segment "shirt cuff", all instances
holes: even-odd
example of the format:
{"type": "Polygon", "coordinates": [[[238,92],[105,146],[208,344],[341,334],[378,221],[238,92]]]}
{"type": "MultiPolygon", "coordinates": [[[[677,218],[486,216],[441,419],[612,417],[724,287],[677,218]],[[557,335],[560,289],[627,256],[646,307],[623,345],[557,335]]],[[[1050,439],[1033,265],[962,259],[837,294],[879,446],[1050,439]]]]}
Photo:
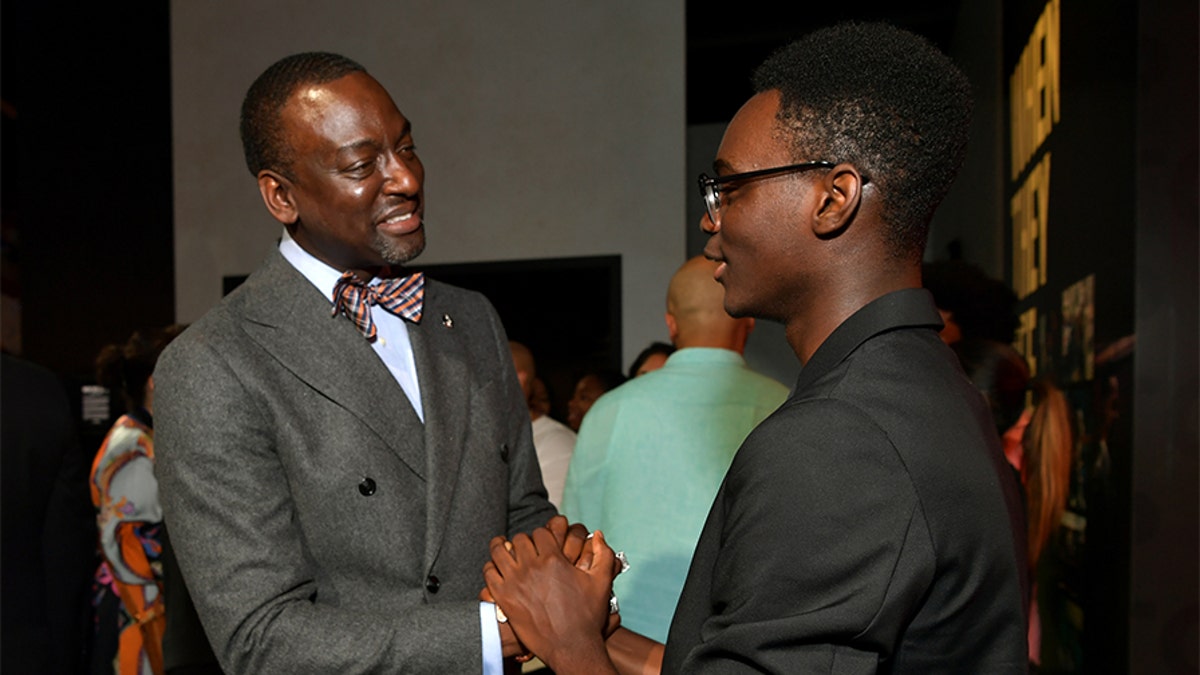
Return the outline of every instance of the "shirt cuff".
{"type": "Polygon", "coordinates": [[[503,655],[499,629],[496,617],[495,604],[486,602],[480,602],[480,611],[483,675],[503,675],[503,655]]]}

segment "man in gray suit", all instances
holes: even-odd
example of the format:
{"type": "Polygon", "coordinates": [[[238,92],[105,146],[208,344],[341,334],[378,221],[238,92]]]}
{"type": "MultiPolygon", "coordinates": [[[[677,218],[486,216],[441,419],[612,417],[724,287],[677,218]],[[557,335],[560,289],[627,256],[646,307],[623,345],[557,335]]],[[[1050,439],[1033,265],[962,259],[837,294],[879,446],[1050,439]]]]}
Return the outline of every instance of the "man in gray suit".
{"type": "Polygon", "coordinates": [[[282,240],[253,275],[174,342],[156,368],[158,476],[171,539],[206,633],[227,673],[480,672],[521,649],[490,603],[477,601],[489,538],[543,526],[555,513],[542,486],[526,410],[498,315],[482,295],[408,274],[402,267],[424,250],[423,168],[413,145],[411,126],[382,86],[353,61],[333,54],[313,53],[288,56],[265,71],[246,93],[241,124],[246,159],[270,214],[285,226],[282,240]]]}

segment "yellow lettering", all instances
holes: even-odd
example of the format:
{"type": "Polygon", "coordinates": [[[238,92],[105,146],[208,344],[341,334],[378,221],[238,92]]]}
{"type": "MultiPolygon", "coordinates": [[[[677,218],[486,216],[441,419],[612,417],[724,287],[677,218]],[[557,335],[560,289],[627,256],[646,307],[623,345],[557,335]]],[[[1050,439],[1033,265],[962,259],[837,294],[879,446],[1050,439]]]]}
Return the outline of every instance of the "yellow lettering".
{"type": "Polygon", "coordinates": [[[1012,199],[1010,209],[1012,221],[1012,267],[1013,289],[1022,300],[1047,282],[1047,261],[1048,209],[1049,199],[1051,154],[1047,152],[1031,172],[1012,199]]]}
{"type": "Polygon", "coordinates": [[[1059,51],[1060,0],[1050,0],[1045,7],[1010,79],[1010,141],[1012,180],[1016,179],[1025,168],[1059,119],[1059,51]]]}

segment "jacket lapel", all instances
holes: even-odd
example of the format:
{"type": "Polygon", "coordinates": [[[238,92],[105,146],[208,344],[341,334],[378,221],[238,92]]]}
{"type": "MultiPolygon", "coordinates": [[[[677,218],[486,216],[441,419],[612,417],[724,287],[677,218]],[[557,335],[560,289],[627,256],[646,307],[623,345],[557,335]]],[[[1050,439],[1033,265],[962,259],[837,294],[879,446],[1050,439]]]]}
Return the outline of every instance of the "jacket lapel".
{"type": "Polygon", "coordinates": [[[432,565],[439,550],[458,481],[468,426],[468,415],[472,409],[467,347],[460,333],[469,328],[443,319],[443,315],[454,316],[456,308],[446,305],[437,282],[427,279],[422,322],[409,325],[409,334],[417,367],[425,419],[425,438],[428,486],[427,564],[432,565]]]}
{"type": "MultiPolygon", "coordinates": [[[[371,430],[419,477],[427,477],[425,439],[420,431],[422,425],[406,395],[368,343],[349,320],[331,316],[331,302],[279,254],[278,250],[273,250],[263,267],[245,282],[239,300],[247,334],[263,346],[264,350],[298,378],[344,408],[371,430]]],[[[420,373],[424,393],[424,373],[420,373]]]]}

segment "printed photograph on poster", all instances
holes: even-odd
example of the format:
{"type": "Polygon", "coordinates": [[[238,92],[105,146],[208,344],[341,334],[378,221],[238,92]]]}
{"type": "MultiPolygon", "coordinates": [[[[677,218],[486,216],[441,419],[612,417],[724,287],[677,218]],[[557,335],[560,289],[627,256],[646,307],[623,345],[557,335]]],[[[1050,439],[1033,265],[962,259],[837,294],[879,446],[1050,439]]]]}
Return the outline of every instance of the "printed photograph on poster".
{"type": "Polygon", "coordinates": [[[1078,382],[1089,381],[1093,378],[1094,364],[1094,275],[1089,275],[1065,289],[1062,296],[1062,325],[1061,372],[1065,382],[1078,382]]]}

